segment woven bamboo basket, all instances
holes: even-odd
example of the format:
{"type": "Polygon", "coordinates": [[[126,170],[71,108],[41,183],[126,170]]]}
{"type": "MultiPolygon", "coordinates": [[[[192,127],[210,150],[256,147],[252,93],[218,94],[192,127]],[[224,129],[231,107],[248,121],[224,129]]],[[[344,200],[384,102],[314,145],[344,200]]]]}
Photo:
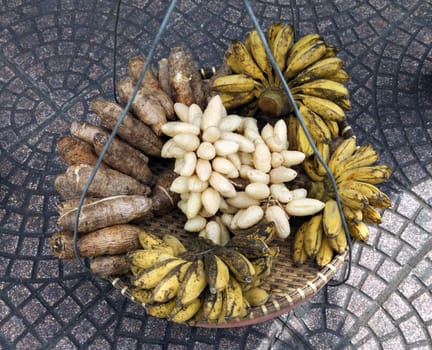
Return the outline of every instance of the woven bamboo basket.
{"type": "MultiPolygon", "coordinates": [[[[313,259],[308,259],[306,263],[301,265],[295,264],[292,257],[294,237],[294,232],[285,240],[276,239],[269,245],[280,247],[280,252],[273,265],[271,274],[265,281],[262,287],[270,292],[270,297],[266,304],[258,307],[250,308],[248,315],[241,319],[234,319],[226,321],[220,324],[201,322],[194,326],[209,328],[229,328],[245,326],[261,323],[273,319],[294,309],[314,296],[333,278],[344,263],[347,255],[347,251],[342,254],[336,255],[330,263],[324,267],[319,267],[313,259]]],[[[191,242],[196,238],[196,234],[191,233],[184,230],[185,216],[179,209],[175,209],[161,216],[156,216],[139,226],[159,236],[168,233],[175,235],[184,243],[185,247],[189,248],[191,242]]],[[[140,304],[130,293],[131,286],[129,282],[130,276],[124,275],[106,277],[121,294],[133,302],[140,304]]],[[[159,171],[168,165],[162,160],[159,164],[153,164],[159,171]]]]}

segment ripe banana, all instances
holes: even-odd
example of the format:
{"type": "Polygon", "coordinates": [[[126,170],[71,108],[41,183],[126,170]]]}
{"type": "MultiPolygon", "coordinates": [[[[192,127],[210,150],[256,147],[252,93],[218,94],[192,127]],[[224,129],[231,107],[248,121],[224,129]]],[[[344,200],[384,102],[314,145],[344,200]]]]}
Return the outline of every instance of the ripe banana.
{"type": "Polygon", "coordinates": [[[166,302],[176,296],[180,287],[181,281],[183,281],[186,272],[192,263],[190,262],[186,262],[181,264],[173,269],[167,274],[163,277],[153,290],[152,295],[152,300],[155,302],[166,302]]]}
{"type": "Polygon", "coordinates": [[[321,117],[320,117],[302,103],[298,103],[299,111],[315,143],[328,143],[331,139],[331,135],[330,131],[325,123],[321,117]]]}
{"type": "Polygon", "coordinates": [[[323,232],[322,223],[322,214],[317,214],[310,219],[307,223],[307,227],[304,234],[304,248],[306,253],[308,257],[314,257],[317,253],[320,247],[322,239],[323,232]]]}
{"type": "Polygon", "coordinates": [[[375,186],[371,184],[365,182],[350,180],[349,181],[345,181],[341,183],[339,187],[343,186],[345,188],[349,188],[361,194],[366,197],[369,204],[375,207],[381,208],[385,208],[391,206],[391,202],[387,195],[386,195],[375,186]]]}
{"type": "Polygon", "coordinates": [[[252,282],[255,275],[255,270],[252,264],[246,256],[234,250],[223,247],[218,247],[215,254],[223,260],[223,261],[229,268],[234,277],[240,282],[244,282],[248,283],[252,282]]]}
{"type": "Polygon", "coordinates": [[[322,40],[319,34],[315,33],[311,33],[304,36],[298,39],[293,45],[289,53],[289,55],[287,59],[287,64],[290,64],[292,60],[296,57],[298,57],[298,53],[305,50],[306,48],[311,46],[315,43],[322,40]]]}
{"type": "Polygon", "coordinates": [[[164,234],[162,238],[165,244],[172,248],[174,256],[178,256],[186,252],[186,248],[185,247],[177,237],[171,234],[164,234]]]}
{"type": "Polygon", "coordinates": [[[319,250],[315,258],[315,259],[317,263],[320,267],[324,267],[325,266],[331,262],[333,258],[333,251],[329,243],[329,240],[326,235],[323,235],[321,245],[319,250]]]}
{"type": "Polygon", "coordinates": [[[267,255],[269,251],[268,245],[261,239],[244,237],[240,235],[234,237],[227,243],[226,247],[235,249],[244,255],[248,258],[258,258],[264,255],[267,255]]]}
{"type": "Polygon", "coordinates": [[[354,180],[359,181],[366,182],[370,184],[377,184],[385,181],[389,178],[391,174],[391,170],[388,166],[384,165],[376,165],[374,166],[365,166],[353,168],[347,170],[340,174],[336,180],[339,182],[350,180],[354,180]]]}
{"type": "Polygon", "coordinates": [[[203,261],[200,259],[196,259],[189,267],[186,272],[177,294],[177,303],[183,306],[187,305],[199,297],[201,293],[207,285],[207,281],[203,261]]]}
{"type": "Polygon", "coordinates": [[[272,52],[274,52],[275,39],[280,30],[285,26],[282,23],[278,22],[273,22],[269,27],[267,33],[267,41],[272,52]]]}
{"type": "Polygon", "coordinates": [[[144,305],[152,302],[152,294],[151,290],[147,290],[139,288],[133,287],[130,292],[132,297],[133,298],[139,302],[144,305]]]}
{"type": "Polygon", "coordinates": [[[150,267],[159,262],[175,258],[174,254],[169,254],[164,250],[154,249],[156,250],[144,249],[141,249],[128,253],[128,258],[131,264],[135,266],[140,269],[145,269],[150,267]]]}
{"type": "Polygon", "coordinates": [[[297,122],[296,143],[297,149],[305,154],[306,158],[307,157],[311,156],[314,152],[304,131],[300,124],[300,123],[297,122]]]}
{"type": "Polygon", "coordinates": [[[256,64],[248,51],[246,47],[241,41],[236,41],[231,44],[226,53],[225,59],[230,68],[236,73],[240,73],[245,74],[249,76],[262,82],[265,82],[266,80],[261,70],[256,64]]]}
{"type": "Polygon", "coordinates": [[[209,288],[210,293],[215,294],[225,289],[228,283],[229,277],[230,275],[228,266],[217,256],[211,253],[204,255],[204,268],[209,288]]]}
{"type": "Polygon", "coordinates": [[[145,289],[151,289],[155,287],[160,281],[163,278],[174,268],[179,265],[185,262],[185,260],[178,258],[174,258],[162,261],[161,261],[148,268],[142,270],[137,276],[132,279],[132,284],[137,287],[145,289]]]}
{"type": "Polygon", "coordinates": [[[315,63],[326,53],[327,47],[324,41],[318,40],[312,44],[303,48],[304,49],[299,51],[293,56],[290,54],[287,61],[288,61],[287,66],[284,72],[284,76],[286,80],[289,80],[296,76],[296,75],[315,63]]]}
{"type": "Polygon", "coordinates": [[[314,80],[326,78],[327,79],[333,76],[343,67],[344,63],[340,58],[334,57],[328,57],[330,58],[321,59],[310,65],[305,69],[300,72],[290,83],[293,85],[298,85],[314,80]]]}
{"type": "Polygon", "coordinates": [[[345,70],[341,69],[339,71],[330,77],[326,78],[337,82],[338,82],[342,83],[350,80],[351,78],[351,77],[345,70]]]}
{"type": "Polygon", "coordinates": [[[262,240],[266,243],[270,243],[274,238],[276,234],[276,228],[274,223],[272,222],[268,223],[264,222],[265,223],[261,223],[255,231],[245,236],[248,238],[258,239],[262,240]]]}
{"type": "MultiPolygon", "coordinates": [[[[321,143],[323,142],[316,144],[319,153],[326,164],[328,164],[330,156],[330,148],[328,144],[326,143],[321,143]]],[[[328,174],[327,173],[323,165],[319,160],[317,156],[314,156],[314,163],[317,174],[324,176],[328,174]]]]}
{"type": "Polygon", "coordinates": [[[248,92],[244,92],[242,93],[219,93],[220,96],[223,104],[227,109],[234,108],[247,104],[254,100],[255,97],[254,94],[248,92]]]}
{"type": "Polygon", "coordinates": [[[296,264],[304,264],[306,261],[308,256],[305,249],[304,244],[305,238],[305,234],[307,230],[309,225],[308,222],[304,222],[296,231],[295,236],[293,248],[293,259],[296,264]]]}
{"type": "Polygon", "coordinates": [[[362,221],[361,221],[357,223],[348,222],[348,225],[351,236],[356,239],[363,241],[367,241],[369,237],[369,230],[366,224],[362,221]]]}
{"type": "Polygon", "coordinates": [[[235,74],[231,75],[228,75],[220,77],[216,79],[213,84],[213,89],[218,92],[241,93],[250,93],[256,88],[261,88],[262,86],[260,83],[244,74],[235,74]]]}
{"type": "Polygon", "coordinates": [[[145,249],[157,249],[166,250],[167,254],[168,253],[174,254],[171,248],[159,237],[152,233],[145,231],[140,231],[138,234],[138,239],[142,248],[145,249]]]}
{"type": "Polygon", "coordinates": [[[328,237],[328,241],[330,246],[333,250],[339,254],[342,254],[347,248],[347,240],[346,235],[344,230],[343,229],[334,237],[328,237]]]}
{"type": "Polygon", "coordinates": [[[296,94],[296,98],[301,100],[304,105],[314,112],[319,115],[323,118],[327,120],[337,121],[341,121],[345,119],[345,113],[343,109],[337,104],[331,100],[310,95],[296,94]]]}
{"type": "Polygon", "coordinates": [[[272,52],[280,70],[283,71],[286,65],[287,54],[292,45],[294,37],[294,31],[292,25],[283,25],[281,29],[277,33],[274,39],[272,46],[272,52]]]}
{"type": "Polygon", "coordinates": [[[150,315],[154,317],[161,318],[167,318],[175,307],[176,307],[176,303],[175,299],[172,299],[164,303],[158,303],[147,305],[146,306],[146,312],[150,315]]]}
{"type": "Polygon", "coordinates": [[[357,223],[363,220],[363,213],[361,209],[354,209],[346,205],[342,205],[343,210],[345,218],[346,218],[347,222],[349,221],[355,223],[357,223]]]}
{"type": "Polygon", "coordinates": [[[338,165],[334,172],[336,178],[340,176],[344,172],[350,169],[362,167],[369,166],[376,162],[379,155],[377,151],[370,144],[366,144],[361,146],[354,151],[351,156],[347,157],[342,161],[338,165]]]}
{"type": "Polygon", "coordinates": [[[186,305],[178,304],[176,304],[167,317],[170,320],[177,323],[183,323],[191,319],[200,310],[202,302],[200,298],[195,298],[186,305]]]}
{"type": "Polygon", "coordinates": [[[206,293],[202,306],[203,313],[202,314],[203,320],[214,321],[218,320],[222,311],[224,299],[223,296],[223,291],[220,291],[214,294],[212,293],[206,293]]]}
{"type": "Polygon", "coordinates": [[[337,236],[341,232],[343,232],[342,219],[340,215],[336,201],[330,198],[326,203],[323,212],[323,226],[324,232],[328,238],[333,238],[337,236]]]}
{"type": "Polygon", "coordinates": [[[235,278],[230,278],[229,282],[224,292],[225,304],[224,306],[225,310],[225,318],[234,318],[238,317],[242,314],[244,306],[243,293],[240,285],[235,278]]]}
{"type": "Polygon", "coordinates": [[[339,194],[342,204],[343,204],[352,208],[353,209],[362,209],[367,205],[369,204],[368,198],[362,193],[352,189],[345,181],[338,186],[338,190],[339,194]]]}
{"type": "Polygon", "coordinates": [[[267,79],[272,80],[272,67],[267,55],[263,44],[256,29],[252,31],[248,33],[246,37],[245,44],[248,50],[259,67],[265,74],[267,79]]]}
{"type": "Polygon", "coordinates": [[[328,166],[334,175],[339,168],[342,162],[351,157],[356,150],[357,146],[355,137],[350,137],[341,142],[334,152],[332,154],[329,161],[328,166]]]}
{"type": "Polygon", "coordinates": [[[381,214],[374,208],[370,205],[367,206],[362,209],[362,211],[363,219],[368,222],[372,224],[380,224],[382,221],[381,214]]]}
{"type": "Polygon", "coordinates": [[[265,304],[268,300],[270,296],[268,292],[264,289],[260,287],[254,287],[250,289],[244,292],[243,291],[243,296],[251,306],[260,306],[265,304]]]}

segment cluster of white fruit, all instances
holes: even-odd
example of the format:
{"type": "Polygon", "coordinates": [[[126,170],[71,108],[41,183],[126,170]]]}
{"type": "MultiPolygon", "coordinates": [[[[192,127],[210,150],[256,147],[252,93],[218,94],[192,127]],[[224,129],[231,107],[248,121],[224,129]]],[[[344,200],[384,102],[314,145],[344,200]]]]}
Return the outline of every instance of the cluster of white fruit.
{"type": "Polygon", "coordinates": [[[168,122],[162,126],[162,132],[171,138],[162,147],[162,157],[176,159],[174,169],[179,176],[173,181],[170,190],[181,195],[178,206],[186,216],[185,231],[196,232],[223,246],[229,239],[229,231],[234,232],[252,227],[263,220],[275,222],[278,237],[284,239],[290,234],[289,216],[301,216],[312,215],[323,209],[324,203],[307,197],[307,192],[303,189],[291,190],[285,185],[296,177],[298,173],[290,167],[304,162],[305,156],[302,152],[288,150],[287,127],[284,120],[279,120],[273,125],[267,124],[260,132],[256,119],[227,114],[220,98],[217,94],[209,102],[207,108],[203,111],[195,104],[188,106],[176,102],[174,109],[180,121],[168,122]],[[236,181],[239,177],[247,185],[237,191],[236,181]]]}

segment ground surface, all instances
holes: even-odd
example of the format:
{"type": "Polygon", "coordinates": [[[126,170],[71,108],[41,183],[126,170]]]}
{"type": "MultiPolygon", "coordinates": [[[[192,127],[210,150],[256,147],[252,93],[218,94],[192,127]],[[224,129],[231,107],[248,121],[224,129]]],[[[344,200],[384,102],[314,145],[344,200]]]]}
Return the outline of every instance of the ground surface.
{"type": "MultiPolygon", "coordinates": [[[[299,0],[253,1],[252,4],[264,27],[274,20],[293,22],[299,35],[317,31],[338,48],[353,79],[349,84],[353,108],[347,115],[361,143],[369,142],[382,152],[381,160],[394,167],[394,176],[384,188],[395,204],[384,212],[384,223],[372,229],[370,242],[354,246],[352,273],[348,282],[341,286],[324,288],[311,300],[287,315],[256,326],[224,330],[192,328],[148,317],[140,307],[126,300],[109,283],[85,274],[76,262],[60,263],[51,254],[47,241],[56,228],[55,204],[60,200],[53,188],[53,178],[66,168],[54,151],[57,138],[67,133],[72,120],[95,120],[88,104],[97,96],[112,98],[112,56],[115,1],[53,0],[0,0],[0,238],[0,348],[9,349],[207,349],[411,349],[432,349],[432,151],[432,6],[429,0],[299,0]]],[[[243,38],[252,25],[239,1],[210,1],[191,0],[179,2],[156,55],[160,57],[166,54],[167,48],[180,44],[187,46],[204,67],[220,64],[227,44],[234,38],[243,38]]],[[[147,52],[167,5],[167,1],[124,0],[121,10],[118,58],[119,75],[123,74],[126,60],[131,54],[147,52]]]]}

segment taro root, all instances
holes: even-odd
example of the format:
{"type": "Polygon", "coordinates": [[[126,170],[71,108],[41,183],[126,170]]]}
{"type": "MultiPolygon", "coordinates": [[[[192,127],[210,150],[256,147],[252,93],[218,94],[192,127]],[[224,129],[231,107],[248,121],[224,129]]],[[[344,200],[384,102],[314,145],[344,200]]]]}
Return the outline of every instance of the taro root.
{"type": "MultiPolygon", "coordinates": [[[[129,194],[146,195],[150,194],[150,188],[137,180],[116,170],[106,168],[104,169],[98,169],[92,182],[88,190],[87,195],[91,197],[98,197],[102,198],[117,195],[129,194]]],[[[65,174],[58,175],[55,181],[55,188],[64,199],[79,198],[81,195],[94,168],[95,167],[85,164],[73,165],[68,168],[65,174]]]]}
{"type": "MultiPolygon", "coordinates": [[[[145,217],[151,212],[152,204],[152,200],[146,196],[132,195],[120,195],[104,198],[99,200],[82,206],[80,213],[78,227],[78,232],[89,232],[109,226],[128,223],[145,217]]],[[[70,211],[59,217],[57,223],[64,231],[73,231],[77,209],[70,211]]]]}
{"type": "MultiPolygon", "coordinates": [[[[117,138],[115,138],[109,147],[104,157],[104,161],[113,168],[140,181],[145,184],[148,184],[152,182],[153,178],[152,172],[148,166],[148,157],[141,152],[117,138]]],[[[95,133],[93,140],[93,144],[97,153],[100,154],[108,140],[109,136],[103,133],[95,133]]]]}
{"type": "Polygon", "coordinates": [[[153,212],[157,214],[161,214],[166,212],[175,207],[180,198],[179,194],[171,191],[170,187],[173,181],[178,175],[171,169],[167,169],[159,175],[153,190],[152,196],[151,196],[153,203],[152,208],[153,212]]]}
{"type": "MultiPolygon", "coordinates": [[[[161,140],[151,129],[151,128],[136,118],[128,112],[118,130],[118,135],[132,146],[138,149],[148,155],[155,156],[160,156],[160,152],[163,144],[161,140]]],[[[101,99],[97,99],[92,103],[92,107],[95,112],[110,129],[114,129],[123,110],[123,108],[115,103],[101,99]]]]}
{"type": "MultiPolygon", "coordinates": [[[[92,145],[82,140],[75,137],[67,136],[63,136],[58,140],[57,147],[57,151],[61,156],[67,165],[86,164],[91,165],[95,165],[99,157],[96,154],[92,145]]],[[[100,168],[108,167],[102,162],[100,168]]]]}
{"type": "Polygon", "coordinates": [[[121,255],[112,255],[100,256],[92,258],[90,262],[90,270],[94,273],[102,277],[112,276],[119,275],[123,275],[128,273],[130,269],[129,267],[130,265],[128,260],[125,254],[121,255]]]}
{"type": "MultiPolygon", "coordinates": [[[[143,80],[141,84],[140,89],[144,94],[152,96],[156,98],[164,109],[168,119],[174,119],[174,113],[173,102],[171,98],[161,87],[159,82],[157,78],[150,67],[149,67],[143,80]]],[[[133,57],[129,60],[128,67],[129,74],[133,79],[135,85],[144,67],[145,63],[145,57],[137,56],[133,57]]]]}
{"type": "MultiPolygon", "coordinates": [[[[161,126],[167,122],[166,112],[156,97],[147,95],[139,89],[131,105],[131,109],[135,116],[148,126],[159,136],[161,133],[161,126]]],[[[117,87],[119,97],[122,103],[126,104],[132,95],[135,85],[132,77],[125,77],[118,82],[117,87]]]]}
{"type": "MultiPolygon", "coordinates": [[[[137,226],[125,224],[123,225],[114,225],[90,232],[84,235],[80,235],[77,240],[77,245],[78,251],[81,257],[92,257],[104,255],[114,255],[126,253],[135,250],[139,248],[138,233],[142,230],[137,226]]],[[[73,246],[73,233],[66,231],[60,231],[52,235],[50,243],[53,252],[59,259],[71,259],[75,258],[73,246]]]]}

